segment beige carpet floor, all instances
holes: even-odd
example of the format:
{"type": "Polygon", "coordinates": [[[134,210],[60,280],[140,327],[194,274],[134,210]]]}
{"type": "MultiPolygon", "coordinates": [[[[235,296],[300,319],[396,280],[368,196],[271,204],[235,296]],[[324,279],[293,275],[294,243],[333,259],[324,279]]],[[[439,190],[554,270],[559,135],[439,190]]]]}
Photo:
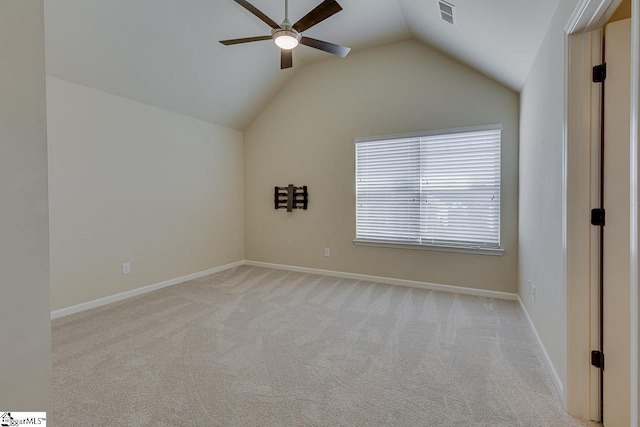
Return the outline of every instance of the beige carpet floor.
{"type": "Polygon", "coordinates": [[[512,302],[245,266],[53,321],[53,426],[478,426],[560,426],[583,425],[564,414],[537,343],[518,304],[512,302]]]}

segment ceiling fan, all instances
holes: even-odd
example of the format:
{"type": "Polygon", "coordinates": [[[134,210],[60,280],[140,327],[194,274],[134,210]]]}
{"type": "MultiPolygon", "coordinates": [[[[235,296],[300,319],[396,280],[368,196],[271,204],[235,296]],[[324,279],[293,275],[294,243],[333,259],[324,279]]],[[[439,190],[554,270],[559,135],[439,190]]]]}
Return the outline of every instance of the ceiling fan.
{"type": "Polygon", "coordinates": [[[301,44],[343,57],[347,56],[351,49],[347,47],[303,36],[301,33],[339,12],[343,8],[334,0],[325,0],[305,16],[292,25],[288,16],[288,0],[285,0],[285,20],[279,25],[247,1],[243,0],[233,0],[242,6],[272,28],[271,35],[225,40],[219,42],[225,46],[267,40],[274,40],[275,44],[281,48],[281,69],[291,68],[293,64],[292,52],[294,48],[301,44]]]}

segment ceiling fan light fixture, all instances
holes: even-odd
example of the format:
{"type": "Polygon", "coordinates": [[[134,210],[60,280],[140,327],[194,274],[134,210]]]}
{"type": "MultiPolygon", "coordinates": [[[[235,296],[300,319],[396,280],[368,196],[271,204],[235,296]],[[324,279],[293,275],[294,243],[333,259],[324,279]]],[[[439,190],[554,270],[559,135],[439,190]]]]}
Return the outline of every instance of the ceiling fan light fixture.
{"type": "Polygon", "coordinates": [[[293,68],[293,50],[300,44],[344,58],[350,52],[351,48],[308,37],[302,37],[301,33],[341,11],[342,7],[334,0],[323,0],[319,5],[293,24],[288,19],[288,0],[285,0],[285,18],[282,24],[278,24],[246,0],[233,0],[272,28],[270,35],[224,40],[219,42],[226,46],[261,41],[272,40],[280,49],[281,69],[293,68]]]}
{"type": "Polygon", "coordinates": [[[273,35],[274,40],[276,45],[282,49],[289,50],[296,48],[299,44],[300,38],[301,38],[300,34],[293,30],[284,29],[284,30],[275,31],[273,35]]]}

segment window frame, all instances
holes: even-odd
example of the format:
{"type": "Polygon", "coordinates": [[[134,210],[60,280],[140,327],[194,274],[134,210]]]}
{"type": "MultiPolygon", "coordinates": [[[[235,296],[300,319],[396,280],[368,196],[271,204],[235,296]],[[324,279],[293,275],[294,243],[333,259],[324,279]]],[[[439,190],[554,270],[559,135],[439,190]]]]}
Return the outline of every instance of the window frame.
{"type": "Polygon", "coordinates": [[[499,151],[500,161],[500,213],[498,223],[498,235],[499,247],[486,247],[462,244],[432,243],[423,243],[419,244],[356,238],[352,241],[355,246],[394,248],[394,249],[422,250],[444,252],[450,252],[499,256],[504,255],[504,249],[502,245],[502,224],[503,202],[502,191],[503,173],[502,155],[503,137],[502,132],[504,128],[503,124],[499,123],[498,124],[442,129],[419,132],[359,138],[354,138],[354,145],[355,159],[354,163],[355,205],[354,225],[357,227],[357,214],[358,210],[357,201],[357,144],[360,143],[402,139],[421,138],[433,136],[487,131],[501,130],[499,151]]]}

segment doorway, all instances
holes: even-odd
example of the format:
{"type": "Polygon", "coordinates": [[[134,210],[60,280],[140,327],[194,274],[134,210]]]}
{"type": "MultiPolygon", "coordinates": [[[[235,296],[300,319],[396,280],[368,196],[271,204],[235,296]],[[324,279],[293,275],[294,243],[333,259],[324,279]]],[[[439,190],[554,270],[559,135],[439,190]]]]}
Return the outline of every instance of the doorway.
{"type": "MultiPolygon", "coordinates": [[[[609,374],[616,375],[613,366],[622,364],[630,367],[626,377],[629,385],[611,383],[607,388],[624,400],[612,402],[629,408],[629,422],[623,417],[620,426],[640,426],[640,290],[638,286],[640,275],[640,147],[638,143],[640,124],[640,0],[586,0],[578,2],[564,29],[567,35],[565,71],[567,88],[566,107],[565,172],[566,184],[563,202],[566,210],[565,235],[567,242],[566,276],[568,321],[566,407],[569,413],[582,419],[601,420],[600,377],[598,370],[591,365],[591,350],[600,350],[599,286],[593,286],[600,266],[599,253],[593,250],[598,234],[597,227],[591,226],[588,212],[599,204],[599,199],[593,193],[599,191],[599,185],[593,182],[594,170],[600,170],[599,147],[599,130],[594,131],[592,124],[599,126],[599,114],[594,114],[592,107],[599,96],[600,86],[592,83],[591,66],[601,63],[600,37],[594,38],[592,31],[604,27],[625,1],[628,5],[627,11],[632,13],[630,43],[631,57],[627,90],[629,110],[629,122],[624,131],[629,153],[624,161],[629,167],[629,215],[626,222],[630,225],[627,235],[629,242],[629,291],[626,302],[612,305],[614,311],[620,309],[629,311],[628,333],[625,339],[622,331],[613,331],[629,345],[628,364],[614,354],[605,356],[605,372],[609,383],[609,374]],[[598,44],[597,54],[592,48],[598,44]]],[[[617,425],[616,420],[605,415],[605,425],[611,427],[617,425]]],[[[612,223],[615,209],[607,212],[607,229],[612,223]]],[[[609,67],[609,76],[613,75],[613,68],[609,67]]],[[[607,334],[603,334],[603,341],[607,341],[607,334]]],[[[607,85],[613,84],[608,78],[607,85]]],[[[603,301],[603,309],[608,302],[603,301]]]]}

